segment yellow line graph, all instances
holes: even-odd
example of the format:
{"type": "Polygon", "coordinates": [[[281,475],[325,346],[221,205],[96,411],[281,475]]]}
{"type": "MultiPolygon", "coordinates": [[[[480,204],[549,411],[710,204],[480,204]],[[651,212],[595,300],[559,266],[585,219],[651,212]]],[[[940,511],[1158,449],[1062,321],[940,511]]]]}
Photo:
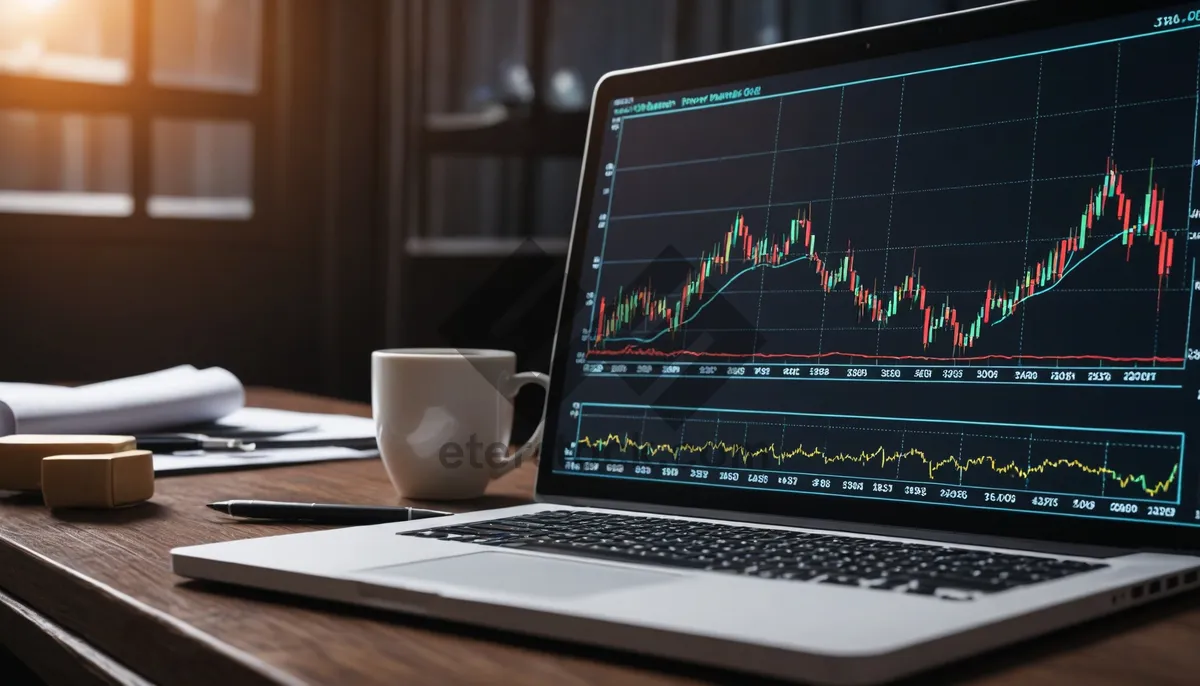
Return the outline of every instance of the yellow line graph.
{"type": "Polygon", "coordinates": [[[915,447],[899,451],[890,451],[882,446],[870,452],[830,454],[819,448],[806,449],[803,445],[781,451],[775,444],[751,449],[739,444],[710,440],[703,443],[674,445],[634,440],[627,435],[609,434],[602,438],[580,437],[576,443],[599,452],[612,445],[624,454],[632,452],[645,457],[654,457],[665,453],[678,461],[680,454],[702,454],[711,451],[720,452],[739,459],[745,464],[755,458],[768,457],[781,464],[786,460],[797,458],[820,460],[823,464],[852,463],[864,465],[875,463],[882,469],[893,463],[911,459],[920,460],[927,468],[930,481],[934,480],[940,470],[951,469],[965,475],[972,467],[985,468],[1002,475],[1010,475],[1024,479],[1033,474],[1042,474],[1054,469],[1075,469],[1085,474],[1108,477],[1122,488],[1135,485],[1150,496],[1157,496],[1170,489],[1176,478],[1178,464],[1165,479],[1151,484],[1145,475],[1122,474],[1106,466],[1091,466],[1073,458],[1044,459],[1037,464],[1022,466],[1012,461],[1005,462],[987,454],[966,459],[952,455],[939,459],[931,458],[915,447]]]}

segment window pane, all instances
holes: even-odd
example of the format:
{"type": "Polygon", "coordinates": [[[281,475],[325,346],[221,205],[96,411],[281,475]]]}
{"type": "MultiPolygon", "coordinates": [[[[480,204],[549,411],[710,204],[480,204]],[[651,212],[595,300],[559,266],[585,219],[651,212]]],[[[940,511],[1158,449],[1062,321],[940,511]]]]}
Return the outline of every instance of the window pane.
{"type": "Polygon", "coordinates": [[[124,116],[93,116],[70,113],[50,113],[21,110],[0,110],[0,212],[112,216],[129,216],[134,209],[130,190],[130,122],[124,116]]]}
{"type": "Polygon", "coordinates": [[[662,61],[666,58],[664,40],[667,35],[668,3],[639,0],[573,0],[552,3],[546,97],[550,105],[562,109],[586,109],[590,103],[593,87],[604,73],[615,69],[644,65],[662,61]]]}
{"type": "Polygon", "coordinates": [[[199,89],[251,93],[258,89],[259,51],[261,36],[261,0],[155,0],[153,7],[154,16],[152,81],[157,85],[199,89]]]}
{"type": "Polygon", "coordinates": [[[68,80],[104,83],[123,83],[129,80],[131,50],[132,0],[0,0],[0,73],[68,80]]]}
{"type": "Polygon", "coordinates": [[[252,187],[253,157],[252,147],[253,129],[249,122],[231,122],[184,120],[155,120],[153,128],[153,185],[147,208],[148,215],[157,217],[224,219],[246,219],[253,215],[252,187]]]}

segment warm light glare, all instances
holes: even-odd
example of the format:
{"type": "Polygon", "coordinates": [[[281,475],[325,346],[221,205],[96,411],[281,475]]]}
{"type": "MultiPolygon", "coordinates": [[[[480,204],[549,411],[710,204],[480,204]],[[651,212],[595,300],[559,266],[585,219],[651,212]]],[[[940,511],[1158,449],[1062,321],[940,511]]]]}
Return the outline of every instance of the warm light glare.
{"type": "Polygon", "coordinates": [[[20,3],[23,7],[32,12],[43,12],[49,10],[59,2],[59,0],[20,0],[20,3]]]}

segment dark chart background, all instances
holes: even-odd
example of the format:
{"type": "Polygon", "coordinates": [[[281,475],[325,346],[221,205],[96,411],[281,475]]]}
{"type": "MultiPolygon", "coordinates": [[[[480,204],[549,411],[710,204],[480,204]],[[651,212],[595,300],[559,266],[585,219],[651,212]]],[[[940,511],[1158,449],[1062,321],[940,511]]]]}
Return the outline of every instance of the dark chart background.
{"type": "MultiPolygon", "coordinates": [[[[1196,474],[1185,440],[1197,407],[1196,350],[1190,348],[1194,250],[1189,248],[1200,58],[1200,31],[1182,30],[1146,35],[1156,17],[1140,16],[1066,32],[883,60],[842,77],[831,67],[816,84],[852,83],[719,106],[613,117],[586,255],[565,403],[559,421],[557,471],[623,479],[656,480],[1144,521],[1200,524],[1196,474]],[[947,69],[940,67],[1028,52],[1039,54],[947,69]],[[1045,51],[1100,39],[1100,45],[1045,51]]],[[[810,87],[810,81],[764,80],[763,95],[810,87]]]]}

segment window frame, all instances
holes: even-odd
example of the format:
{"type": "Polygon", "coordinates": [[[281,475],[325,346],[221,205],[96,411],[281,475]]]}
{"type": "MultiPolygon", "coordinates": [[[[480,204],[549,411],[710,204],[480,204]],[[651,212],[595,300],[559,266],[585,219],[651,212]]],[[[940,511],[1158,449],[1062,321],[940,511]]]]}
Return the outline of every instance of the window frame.
{"type": "Polygon", "coordinates": [[[277,111],[277,65],[287,60],[278,58],[285,48],[280,23],[286,21],[287,5],[276,0],[260,0],[262,13],[258,60],[257,89],[251,94],[155,85],[152,80],[153,25],[155,0],[132,0],[131,78],[124,84],[103,84],[0,74],[0,109],[25,109],[30,111],[128,117],[130,124],[130,195],[133,200],[133,214],[121,217],[0,212],[0,240],[81,240],[192,241],[233,240],[240,242],[270,237],[275,203],[271,201],[273,153],[284,146],[275,144],[272,123],[277,111]],[[220,120],[247,122],[253,131],[250,199],[254,212],[248,219],[151,217],[146,211],[152,191],[153,123],[158,118],[220,120]]]}

